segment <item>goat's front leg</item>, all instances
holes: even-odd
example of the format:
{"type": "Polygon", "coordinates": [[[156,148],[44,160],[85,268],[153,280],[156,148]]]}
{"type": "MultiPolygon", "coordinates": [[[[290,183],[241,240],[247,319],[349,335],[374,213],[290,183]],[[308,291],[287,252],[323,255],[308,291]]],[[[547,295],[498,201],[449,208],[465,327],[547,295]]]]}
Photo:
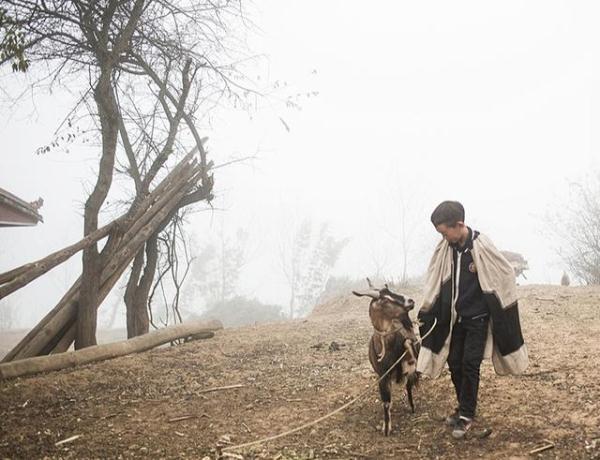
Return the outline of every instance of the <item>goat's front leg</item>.
{"type": "Polygon", "coordinates": [[[384,415],[383,432],[385,436],[389,436],[391,432],[392,427],[391,422],[391,408],[392,404],[391,399],[391,378],[388,374],[383,380],[379,382],[379,386],[380,396],[383,403],[384,415]]]}
{"type": "Polygon", "coordinates": [[[413,387],[418,383],[418,376],[416,372],[416,354],[414,350],[412,342],[409,340],[405,340],[404,345],[407,355],[401,364],[402,368],[402,372],[406,379],[406,389],[411,412],[414,413],[415,411],[412,392],[413,387]]]}

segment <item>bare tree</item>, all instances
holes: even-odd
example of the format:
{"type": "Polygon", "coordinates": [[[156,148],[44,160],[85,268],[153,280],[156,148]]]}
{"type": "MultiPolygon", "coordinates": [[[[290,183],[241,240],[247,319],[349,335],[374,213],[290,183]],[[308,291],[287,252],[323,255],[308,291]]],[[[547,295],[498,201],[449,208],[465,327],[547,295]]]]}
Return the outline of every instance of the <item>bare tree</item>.
{"type": "MultiPolygon", "coordinates": [[[[148,193],[154,181],[168,166],[170,158],[190,142],[199,152],[202,176],[196,189],[182,199],[179,208],[198,201],[211,199],[213,182],[210,172],[211,166],[196,125],[200,108],[213,106],[225,97],[242,101],[238,94],[248,91],[235,64],[238,60],[226,38],[235,22],[241,23],[242,10],[239,2],[225,0],[196,2],[153,0],[62,1],[5,0],[4,5],[8,16],[20,27],[25,38],[19,50],[26,53],[32,64],[43,62],[47,67],[49,81],[53,84],[85,79],[88,87],[77,106],[87,108],[98,133],[101,149],[97,179],[84,207],[84,236],[98,229],[99,215],[108,195],[116,169],[127,173],[134,180],[135,194],[131,208],[148,193]],[[119,161],[120,151],[126,158],[119,161]]],[[[83,250],[83,263],[75,347],[80,348],[95,344],[97,309],[100,303],[99,282],[104,252],[119,240],[119,232],[112,234],[102,251],[95,243],[83,250]]],[[[137,318],[129,333],[135,335],[147,331],[147,321],[139,316],[146,305],[156,266],[159,235],[155,233],[134,260],[126,297],[129,309],[128,318],[137,318]]],[[[19,57],[15,49],[2,57],[2,62],[10,62],[19,57]]]]}
{"type": "Polygon", "coordinates": [[[553,209],[545,218],[547,226],[558,240],[559,244],[558,253],[575,278],[586,285],[600,285],[600,172],[595,172],[590,174],[582,180],[570,185],[569,193],[564,202],[559,204],[560,210],[553,209]]]}
{"type": "Polygon", "coordinates": [[[280,259],[281,267],[290,289],[289,312],[290,319],[292,319],[297,308],[296,304],[301,288],[301,283],[303,275],[302,270],[306,263],[307,255],[309,250],[311,233],[311,223],[307,218],[294,231],[290,239],[284,237],[284,241],[280,245],[280,259]]]}
{"type": "Polygon", "coordinates": [[[380,272],[388,265],[388,261],[391,256],[400,257],[394,260],[399,268],[398,278],[400,285],[405,285],[408,281],[408,273],[409,263],[415,251],[422,226],[422,220],[420,212],[423,207],[423,192],[417,187],[409,185],[397,170],[391,170],[388,179],[384,182],[381,198],[372,210],[373,216],[369,221],[369,225],[375,225],[389,239],[379,238],[370,244],[368,250],[371,254],[376,275],[390,280],[397,277],[380,272]]]}

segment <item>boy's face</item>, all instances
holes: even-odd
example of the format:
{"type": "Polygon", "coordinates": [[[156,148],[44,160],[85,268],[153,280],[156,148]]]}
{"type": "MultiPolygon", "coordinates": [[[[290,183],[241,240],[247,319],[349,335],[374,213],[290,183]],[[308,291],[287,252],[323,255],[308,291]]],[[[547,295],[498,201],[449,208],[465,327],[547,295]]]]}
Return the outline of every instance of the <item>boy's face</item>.
{"type": "Polygon", "coordinates": [[[449,226],[445,224],[441,224],[435,227],[436,229],[443,237],[448,243],[453,244],[459,243],[463,234],[464,222],[458,222],[453,226],[449,226]]]}

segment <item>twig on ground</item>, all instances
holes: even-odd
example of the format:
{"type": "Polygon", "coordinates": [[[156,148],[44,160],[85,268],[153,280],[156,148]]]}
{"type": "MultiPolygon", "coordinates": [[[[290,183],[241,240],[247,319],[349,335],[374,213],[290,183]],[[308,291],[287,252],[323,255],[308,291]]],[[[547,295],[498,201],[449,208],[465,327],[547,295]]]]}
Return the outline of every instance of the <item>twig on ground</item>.
{"type": "Polygon", "coordinates": [[[356,457],[367,458],[372,458],[370,455],[361,453],[360,452],[348,451],[347,453],[352,456],[356,457]]]}
{"type": "Polygon", "coordinates": [[[239,384],[235,385],[225,386],[212,388],[201,390],[197,392],[198,394],[211,392],[225,390],[245,387],[246,386],[242,384],[239,384]]]}
{"type": "Polygon", "coordinates": [[[182,416],[174,418],[168,420],[169,423],[172,423],[186,420],[198,417],[195,415],[184,415],[186,416],[182,416]]]}
{"type": "Polygon", "coordinates": [[[241,455],[240,455],[228,452],[223,452],[222,455],[222,457],[227,458],[231,458],[239,460],[243,460],[245,458],[241,455]]]}
{"type": "Polygon", "coordinates": [[[547,450],[553,449],[555,446],[555,444],[551,442],[549,442],[549,443],[545,445],[532,450],[528,453],[531,455],[535,455],[535,454],[543,452],[547,450]]]}
{"type": "Polygon", "coordinates": [[[81,435],[75,435],[57,442],[55,444],[56,447],[60,446],[64,444],[69,443],[81,437],[81,435]]]}

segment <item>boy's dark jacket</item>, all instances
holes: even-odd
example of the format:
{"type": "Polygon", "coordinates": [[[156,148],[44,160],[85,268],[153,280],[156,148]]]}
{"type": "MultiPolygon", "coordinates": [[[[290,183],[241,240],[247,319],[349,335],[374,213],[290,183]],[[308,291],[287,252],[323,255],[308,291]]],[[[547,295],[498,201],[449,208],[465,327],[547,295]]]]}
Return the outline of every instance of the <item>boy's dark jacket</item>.
{"type": "MultiPolygon", "coordinates": [[[[528,355],[521,331],[519,319],[515,275],[511,265],[485,235],[479,234],[473,241],[472,255],[479,282],[490,313],[490,327],[486,346],[485,357],[491,357],[497,374],[520,374],[528,367],[528,355]]],[[[458,316],[453,302],[455,290],[453,259],[453,250],[446,240],[442,240],[436,248],[428,269],[423,301],[418,316],[421,323],[420,329],[421,337],[428,333],[436,317],[437,324],[429,336],[424,339],[418,356],[417,371],[434,378],[441,374],[448,357],[452,328],[458,316]]]]}

